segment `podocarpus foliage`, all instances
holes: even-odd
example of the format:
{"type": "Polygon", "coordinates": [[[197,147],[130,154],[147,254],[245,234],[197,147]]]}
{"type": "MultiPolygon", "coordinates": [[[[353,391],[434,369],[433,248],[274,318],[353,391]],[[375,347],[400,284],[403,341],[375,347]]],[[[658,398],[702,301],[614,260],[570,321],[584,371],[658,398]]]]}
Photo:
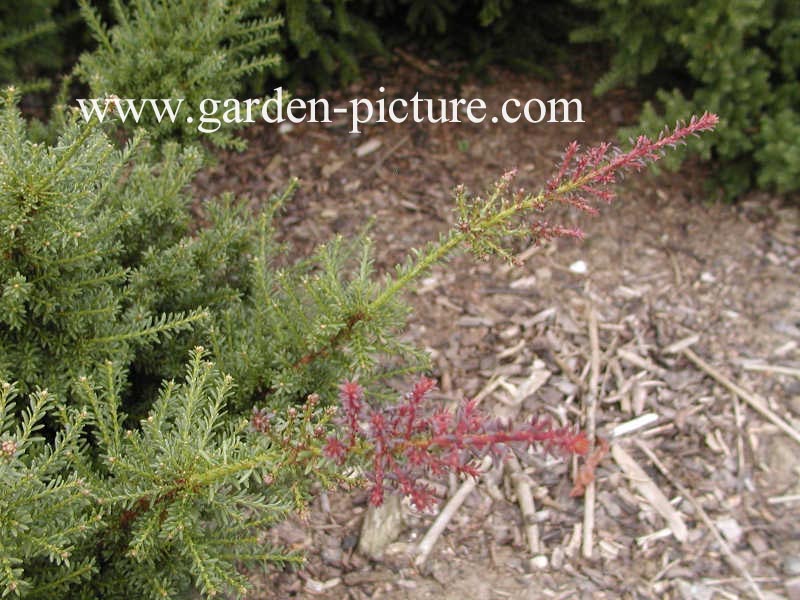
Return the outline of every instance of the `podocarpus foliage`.
{"type": "MultiPolygon", "coordinates": [[[[204,307],[236,293],[227,276],[237,263],[237,253],[243,249],[239,227],[232,215],[223,216],[213,234],[205,233],[188,238],[187,198],[183,189],[201,162],[198,151],[167,146],[159,164],[131,161],[141,149],[139,137],[119,151],[97,125],[75,121],[64,130],[56,146],[31,142],[12,90],[0,102],[0,256],[0,376],[18,381],[22,391],[44,386],[62,397],[77,376],[89,374],[105,360],[144,367],[136,358],[143,350],[207,317],[204,307]]],[[[170,356],[157,351],[151,358],[170,356]]]]}
{"type": "Polygon", "coordinates": [[[0,5],[0,84],[7,85],[11,83],[24,86],[29,90],[50,87],[50,82],[43,78],[44,74],[49,74],[64,66],[63,43],[56,34],[60,24],[54,14],[59,0],[32,0],[24,3],[7,2],[0,5]]]}
{"type": "Polygon", "coordinates": [[[555,175],[538,194],[513,189],[513,174],[502,177],[483,199],[457,191],[459,221],[454,229],[410,257],[393,275],[381,278],[372,273],[370,248],[335,240],[296,265],[282,263],[271,220],[284,198],[275,199],[255,218],[236,209],[229,200],[209,209],[211,225],[190,235],[185,187],[200,159],[196,152],[167,145],[156,161],[138,138],[119,151],[97,123],[70,122],[54,147],[31,141],[10,93],[0,109],[0,269],[0,342],[2,350],[0,416],[0,529],[0,584],[4,593],[28,597],[176,597],[193,587],[206,594],[241,593],[246,582],[237,571],[238,563],[297,561],[292,554],[263,547],[258,532],[306,502],[312,483],[328,485],[342,478],[338,465],[323,454],[365,465],[377,494],[400,473],[402,490],[419,494],[411,467],[443,465],[470,472],[460,450],[487,450],[497,444],[553,440],[576,452],[585,448],[569,430],[554,438],[547,428],[536,427],[523,434],[499,430],[468,408],[453,419],[425,420],[419,392],[410,411],[369,412],[372,429],[350,431],[364,439],[338,453],[327,439],[337,428],[332,422],[337,383],[354,375],[365,383],[378,376],[382,358],[406,351],[396,339],[407,312],[399,296],[429,269],[466,244],[477,254],[508,256],[509,237],[536,241],[576,232],[542,221],[540,212],[553,202],[567,202],[582,210],[594,210],[593,201],[611,199],[609,187],[623,171],[640,169],[689,135],[712,128],[717,119],[708,114],[654,140],[639,138],[627,153],[605,145],[583,151],[570,145],[555,175]],[[408,418],[409,444],[387,448],[380,422],[391,423],[392,415],[408,418]],[[185,369],[180,365],[190,346],[201,339],[210,349],[195,348],[185,369]]]}
{"type": "MultiPolygon", "coordinates": [[[[204,99],[235,98],[245,77],[279,66],[279,55],[268,53],[279,38],[278,31],[282,21],[279,17],[259,18],[257,13],[265,11],[266,0],[228,0],[193,2],[172,2],[157,0],[139,0],[135,2],[112,0],[111,5],[116,23],[109,31],[87,0],[79,0],[83,15],[99,46],[94,51],[82,55],[76,74],[91,87],[92,96],[103,98],[113,94],[121,98],[183,99],[186,111],[199,108],[204,99]]],[[[199,134],[196,125],[198,116],[194,115],[195,125],[187,122],[188,112],[182,112],[179,119],[158,119],[152,111],[145,111],[139,125],[146,127],[152,136],[163,138],[169,137],[190,140],[201,136],[220,146],[241,146],[242,141],[233,137],[229,127],[210,134],[199,134]]]]}
{"type": "Polygon", "coordinates": [[[139,137],[120,151],[97,122],[84,123],[76,116],[53,147],[31,141],[10,92],[0,108],[0,255],[0,378],[16,381],[23,392],[42,386],[64,398],[77,376],[89,375],[107,359],[131,371],[132,397],[146,406],[150,388],[162,378],[178,376],[187,351],[204,340],[221,368],[236,377],[238,407],[249,409],[254,399],[268,398],[273,405],[302,401],[310,392],[333,393],[341,380],[358,370],[366,381],[379,375],[381,355],[407,359],[404,364],[421,364],[422,356],[396,337],[408,313],[398,298],[389,298],[363,312],[382,288],[373,273],[370,244],[334,239],[311,256],[290,264],[283,259],[287,249],[276,242],[273,217],[292,190],[268,203],[259,215],[252,216],[226,197],[206,206],[209,226],[191,234],[187,185],[202,161],[198,151],[166,144],[156,160],[139,137]]]}
{"type": "MultiPolygon", "coordinates": [[[[649,0],[641,2],[622,0],[573,0],[578,4],[593,8],[600,13],[593,23],[573,32],[574,41],[609,41],[614,49],[609,72],[599,80],[595,90],[600,94],[614,87],[646,84],[657,90],[654,103],[645,104],[638,129],[655,129],[662,123],[701,109],[714,110],[723,116],[718,133],[693,145],[691,150],[705,159],[714,158],[720,162],[719,180],[731,198],[756,184],[762,188],[786,192],[800,189],[800,150],[796,142],[800,133],[800,3],[790,0],[715,1],[698,3],[687,0],[649,0]]],[[[676,168],[686,152],[677,152],[666,163],[676,168]]]]}
{"type": "MultiPolygon", "coordinates": [[[[137,424],[129,421],[120,406],[125,372],[109,361],[95,378],[80,377],[76,383],[80,409],[72,409],[43,390],[32,394],[27,410],[15,411],[16,388],[4,383],[0,395],[0,519],[4,534],[0,546],[0,590],[23,597],[150,598],[176,597],[193,586],[209,597],[224,591],[242,594],[247,580],[235,570],[237,562],[298,562],[301,557],[267,547],[258,533],[290,511],[301,509],[310,484],[305,470],[312,468],[324,480],[325,464],[308,456],[289,455],[290,446],[252,431],[246,418],[232,417],[225,412],[233,385],[231,377],[220,375],[198,347],[192,353],[183,382],[165,382],[147,417],[137,424]],[[39,433],[47,416],[59,424],[54,441],[45,440],[39,433]]],[[[300,444],[313,439],[312,418],[316,427],[324,427],[328,417],[324,412],[309,410],[303,421],[277,418],[274,425],[278,439],[300,444]]]]}

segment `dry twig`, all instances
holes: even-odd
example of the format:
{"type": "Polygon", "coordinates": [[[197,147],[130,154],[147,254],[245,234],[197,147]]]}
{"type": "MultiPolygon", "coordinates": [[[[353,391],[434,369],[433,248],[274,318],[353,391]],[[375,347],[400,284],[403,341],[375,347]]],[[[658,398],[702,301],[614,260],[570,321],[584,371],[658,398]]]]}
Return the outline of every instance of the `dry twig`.
{"type": "MultiPolygon", "coordinates": [[[[588,393],[584,399],[584,404],[586,412],[586,425],[587,435],[593,448],[595,440],[597,395],[599,386],[601,368],[597,317],[594,307],[589,308],[589,334],[591,358],[591,366],[588,393]]],[[[585,558],[592,558],[594,524],[595,518],[595,483],[594,479],[586,486],[584,498],[584,518],[582,551],[585,558]]]]}
{"type": "Polygon", "coordinates": [[[757,371],[787,375],[788,375],[800,378],[800,369],[779,365],[771,365],[767,364],[746,362],[741,366],[746,370],[757,371]]]}
{"type": "MultiPolygon", "coordinates": [[[[419,567],[425,563],[436,542],[457,511],[466,499],[469,494],[474,490],[477,484],[477,479],[468,476],[462,483],[460,487],[443,508],[417,547],[417,556],[414,562],[415,566],[419,567]]],[[[478,469],[485,472],[491,464],[492,460],[491,456],[485,456],[478,469]]]]}
{"type": "Polygon", "coordinates": [[[509,473],[511,481],[514,485],[514,492],[522,514],[527,541],[530,552],[534,556],[541,553],[538,526],[536,522],[534,501],[532,496],[531,487],[527,477],[522,470],[518,460],[512,455],[505,461],[505,465],[509,473]]]}
{"type": "Polygon", "coordinates": [[[764,597],[758,585],[753,579],[743,562],[734,552],[722,536],[702,506],[692,495],[687,488],[680,483],[647,445],[642,440],[636,440],[636,444],[648,457],[656,467],[675,488],[693,507],[696,513],[711,532],[729,563],[750,585],[756,597],[760,600],[764,597]]]}
{"type": "Polygon", "coordinates": [[[738,385],[707,363],[689,348],[682,349],[682,353],[699,368],[726,388],[738,396],[761,415],[771,422],[797,442],[800,443],[800,433],[768,407],[763,399],[748,391],[738,385]]]}
{"type": "Polygon", "coordinates": [[[681,515],[671,504],[666,496],[642,468],[618,443],[612,446],[612,456],[636,489],[664,519],[674,536],[681,542],[685,542],[688,536],[688,530],[681,515]]]}

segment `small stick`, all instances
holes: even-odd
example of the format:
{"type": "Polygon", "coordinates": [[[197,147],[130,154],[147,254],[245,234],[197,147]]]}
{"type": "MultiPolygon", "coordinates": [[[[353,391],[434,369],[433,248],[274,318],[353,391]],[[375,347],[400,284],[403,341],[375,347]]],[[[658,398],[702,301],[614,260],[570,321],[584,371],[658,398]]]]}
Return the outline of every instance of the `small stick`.
{"type": "Polygon", "coordinates": [[[666,370],[647,359],[640,356],[639,355],[624,348],[619,348],[617,351],[617,356],[622,359],[638,367],[654,373],[662,377],[666,372],[666,370]]]}
{"type": "MultiPolygon", "coordinates": [[[[415,566],[420,567],[425,563],[435,544],[452,518],[471,492],[475,489],[477,482],[475,478],[467,477],[439,514],[420,542],[417,548],[417,556],[414,562],[415,566]]],[[[478,468],[482,471],[486,471],[492,463],[492,456],[485,456],[478,468]]]]}
{"type": "Polygon", "coordinates": [[[738,473],[741,481],[745,476],[745,460],[744,441],[742,436],[742,432],[744,427],[744,421],[740,406],[738,395],[733,394],[733,403],[736,428],[737,442],[737,459],[738,473]]]}
{"type": "Polygon", "coordinates": [[[636,444],[648,457],[655,466],[678,491],[682,496],[688,500],[705,525],[711,532],[731,566],[738,571],[751,587],[756,597],[760,600],[765,599],[758,585],[753,579],[743,562],[733,551],[722,536],[702,506],[686,488],[672,474],[649,447],[642,440],[635,440],[636,444]]]}
{"type": "Polygon", "coordinates": [[[717,370],[707,363],[689,348],[685,348],[681,351],[687,358],[703,371],[739,397],[760,414],[779,428],[797,442],[800,443],[800,433],[785,421],[767,406],[764,400],[741,387],[723,375],[717,370]]]}
{"type": "Polygon", "coordinates": [[[406,135],[388,149],[364,174],[365,177],[370,175],[379,170],[387,159],[410,139],[410,136],[406,135]]]}
{"type": "Polygon", "coordinates": [[[788,375],[800,378],[800,369],[779,365],[773,365],[754,363],[745,363],[741,366],[746,370],[766,372],[788,375]]]}
{"type": "Polygon", "coordinates": [[[777,504],[800,502],[800,494],[794,494],[792,495],[774,496],[767,499],[767,503],[772,505],[777,504]]]}
{"type": "Polygon", "coordinates": [[[503,378],[500,376],[489,381],[484,387],[473,399],[473,401],[476,407],[480,402],[490,394],[496,390],[503,383],[503,378]]]}
{"type": "Polygon", "coordinates": [[[659,418],[656,413],[645,413],[629,421],[619,424],[613,428],[611,435],[612,439],[626,435],[644,427],[646,427],[656,422],[659,418]]]}
{"type": "Polygon", "coordinates": [[[510,474],[510,478],[514,486],[514,492],[522,514],[526,536],[531,554],[534,556],[541,553],[540,544],[539,532],[535,514],[535,506],[531,491],[531,487],[521,467],[517,458],[513,454],[506,460],[505,464],[510,474]]]}
{"type": "MultiPolygon", "coordinates": [[[[589,308],[589,334],[591,358],[591,367],[589,379],[589,391],[584,400],[584,404],[586,411],[586,432],[592,448],[594,448],[596,429],[596,408],[601,369],[597,316],[594,307],[589,308]]],[[[583,556],[588,559],[592,558],[593,544],[593,534],[595,518],[595,482],[593,477],[586,487],[584,498],[584,517],[582,547],[583,556]]]]}

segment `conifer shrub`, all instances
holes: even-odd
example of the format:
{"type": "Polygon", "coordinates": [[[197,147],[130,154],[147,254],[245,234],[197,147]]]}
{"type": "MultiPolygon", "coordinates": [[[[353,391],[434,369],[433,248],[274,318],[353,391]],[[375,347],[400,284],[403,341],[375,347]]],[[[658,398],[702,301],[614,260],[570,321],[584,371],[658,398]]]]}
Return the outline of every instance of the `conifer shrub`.
{"type": "Polygon", "coordinates": [[[708,113],[654,139],[640,137],[625,153],[606,143],[586,150],[570,144],[552,178],[536,194],[513,188],[514,172],[505,173],[483,196],[456,190],[457,223],[449,232],[415,252],[390,275],[374,274],[369,242],[332,240],[307,259],[287,265],[285,249],[275,242],[274,217],[291,192],[272,200],[259,215],[248,215],[229,198],[210,208],[210,226],[191,231],[186,186],[201,161],[199,151],[168,144],[153,152],[138,135],[119,150],[101,124],[70,117],[54,146],[32,141],[10,90],[0,108],[0,466],[0,590],[11,597],[178,598],[195,589],[206,597],[244,594],[247,582],[240,565],[298,563],[301,556],[263,544],[262,530],[307,504],[313,486],[367,481],[373,503],[380,503],[385,488],[396,488],[424,508],[434,499],[418,479],[453,472],[475,474],[469,460],[475,452],[500,454],[510,447],[534,447],[569,454],[586,454],[591,444],[581,433],[539,420],[513,428],[494,422],[468,402],[453,414],[424,406],[433,382],[422,378],[401,403],[380,407],[367,402],[363,384],[374,385],[388,359],[419,355],[397,340],[408,313],[401,294],[459,248],[513,261],[508,242],[518,237],[532,243],[581,233],[543,220],[541,212],[556,202],[592,213],[614,196],[611,187],[625,172],[640,170],[691,135],[713,128],[718,119],[708,113]]]}
{"type": "Polygon", "coordinates": [[[367,239],[333,239],[310,257],[288,264],[284,259],[288,250],[276,242],[274,218],[295,187],[291,185],[253,216],[228,197],[206,204],[209,226],[193,233],[189,218],[192,199],[185,189],[202,162],[201,152],[192,147],[181,149],[171,142],[153,151],[141,137],[135,137],[120,151],[98,121],[86,123],[74,114],[54,147],[33,141],[18,110],[14,92],[8,92],[0,108],[0,256],[0,378],[16,382],[24,393],[40,386],[63,396],[77,377],[90,374],[107,359],[131,371],[131,384],[140,402],[161,379],[179,375],[187,351],[199,342],[207,343],[220,368],[236,377],[239,408],[249,409],[255,399],[269,396],[271,403],[287,405],[304,399],[310,392],[333,392],[341,380],[358,370],[365,382],[377,378],[387,357],[394,357],[394,367],[410,368],[424,364],[424,356],[394,335],[404,326],[408,308],[393,294],[373,302],[383,289],[372,269],[371,247],[367,239]]]}
{"type": "Polygon", "coordinates": [[[268,13],[285,18],[281,46],[291,82],[312,83],[321,88],[345,85],[360,77],[363,64],[374,59],[386,59],[395,46],[412,47],[442,61],[464,61],[466,71],[483,72],[490,63],[545,75],[553,73],[544,65],[565,58],[569,30],[583,22],[583,11],[567,4],[540,2],[515,2],[511,0],[367,0],[346,1],[332,0],[280,0],[269,6],[268,13]]]}
{"type": "MultiPolygon", "coordinates": [[[[94,97],[116,96],[123,98],[183,99],[187,107],[199,107],[205,98],[233,98],[246,78],[262,71],[275,69],[280,63],[280,56],[270,52],[279,38],[280,17],[257,17],[257,13],[264,11],[266,0],[223,0],[211,2],[171,2],[159,0],[142,0],[135,2],[111,1],[114,24],[109,30],[88,0],[80,0],[81,11],[89,29],[97,42],[97,48],[81,57],[75,74],[89,86],[94,97]]],[[[157,118],[153,111],[146,111],[138,124],[147,128],[151,136],[189,141],[199,136],[197,126],[182,119],[157,118]]],[[[202,136],[218,146],[241,146],[242,142],[234,137],[229,127],[202,136]]]]}
{"type": "MultiPolygon", "coordinates": [[[[108,359],[128,366],[143,349],[207,317],[204,308],[217,297],[235,293],[218,266],[235,260],[235,242],[225,247],[204,235],[189,239],[188,199],[183,189],[202,161],[197,151],[168,145],[159,164],[133,163],[133,157],[142,150],[142,138],[135,138],[121,151],[98,126],[73,119],[54,146],[31,141],[25,123],[17,109],[15,92],[9,91],[0,106],[0,277],[0,376],[18,381],[21,391],[31,391],[38,385],[63,396],[76,376],[85,375],[108,359]]],[[[222,227],[218,234],[237,238],[237,223],[230,222],[227,233],[222,227]]]]}
{"type": "Polygon", "coordinates": [[[6,2],[0,5],[0,84],[19,83],[24,81],[27,89],[38,89],[49,86],[49,82],[41,76],[51,74],[62,67],[63,43],[57,34],[60,19],[55,13],[60,0],[32,0],[24,3],[6,2]]]}
{"type": "MultiPolygon", "coordinates": [[[[610,42],[614,49],[610,69],[596,84],[596,93],[603,93],[615,87],[644,84],[656,90],[654,102],[647,103],[642,111],[640,127],[653,131],[661,123],[702,108],[717,111],[722,117],[718,134],[692,145],[691,152],[720,162],[719,180],[730,198],[753,186],[785,192],[800,190],[800,150],[796,142],[800,127],[800,5],[790,0],[719,1],[698,3],[688,1],[652,0],[634,3],[623,0],[576,0],[577,4],[595,9],[599,15],[596,21],[573,32],[572,39],[578,42],[610,42]]],[[[675,168],[687,154],[683,150],[672,155],[665,164],[675,168]]]]}

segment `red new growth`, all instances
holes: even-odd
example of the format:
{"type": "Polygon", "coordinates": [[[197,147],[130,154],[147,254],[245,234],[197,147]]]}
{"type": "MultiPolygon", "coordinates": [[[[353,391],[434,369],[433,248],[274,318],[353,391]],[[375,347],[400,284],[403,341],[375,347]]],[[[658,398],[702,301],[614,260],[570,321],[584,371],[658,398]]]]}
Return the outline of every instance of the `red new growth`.
{"type": "MultiPolygon", "coordinates": [[[[672,148],[684,143],[687,138],[705,131],[713,130],[719,120],[717,115],[705,112],[701,117],[693,116],[687,125],[678,123],[673,131],[665,130],[655,140],[640,135],[633,143],[633,147],[625,152],[606,142],[582,151],[578,143],[573,142],[567,146],[555,175],[547,182],[543,200],[567,203],[584,212],[595,215],[599,212],[591,201],[598,200],[608,203],[616,196],[611,185],[619,181],[627,171],[639,171],[662,157],[665,148],[672,148]]],[[[582,237],[581,231],[552,225],[544,221],[537,221],[530,226],[536,240],[545,241],[557,237],[582,237]]]]}
{"type": "Polygon", "coordinates": [[[478,472],[471,462],[473,458],[489,453],[500,459],[509,449],[522,450],[539,443],[544,451],[583,455],[588,452],[589,442],[583,433],[571,428],[553,428],[548,420],[532,419],[529,423],[513,428],[479,411],[474,401],[464,403],[454,412],[443,410],[431,412],[422,409],[427,395],[436,385],[432,380],[422,377],[396,406],[374,408],[363,401],[363,388],[352,382],[345,382],[340,389],[340,397],[344,411],[342,422],[346,429],[343,440],[336,436],[329,437],[324,450],[326,456],[342,465],[351,454],[365,455],[369,463],[370,499],[374,505],[382,504],[384,488],[395,489],[410,497],[417,508],[424,509],[436,501],[433,493],[423,482],[423,478],[438,477],[450,472],[477,476],[478,472]]]}

